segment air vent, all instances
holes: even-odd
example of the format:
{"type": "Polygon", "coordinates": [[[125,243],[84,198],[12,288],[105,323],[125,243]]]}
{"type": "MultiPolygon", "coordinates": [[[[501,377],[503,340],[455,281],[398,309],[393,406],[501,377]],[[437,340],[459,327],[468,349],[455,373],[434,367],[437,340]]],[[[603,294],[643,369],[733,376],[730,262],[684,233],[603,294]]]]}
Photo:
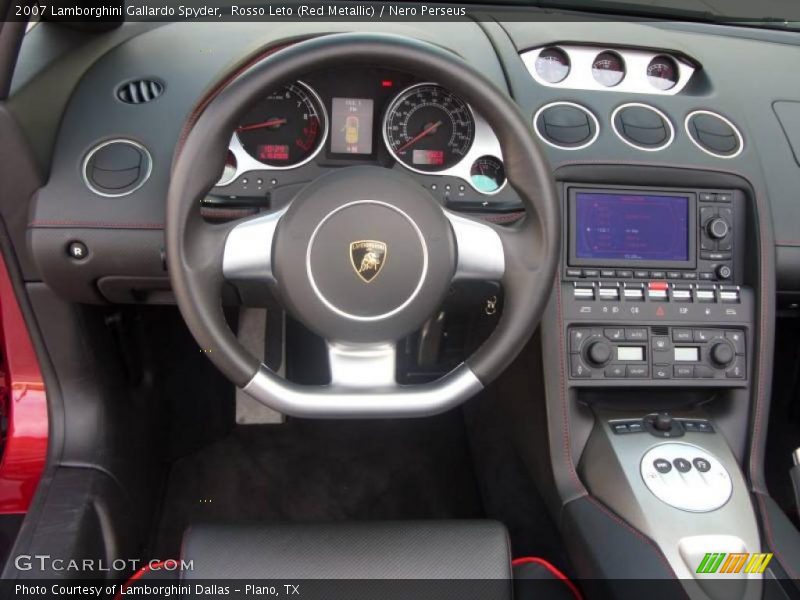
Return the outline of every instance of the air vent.
{"type": "Polygon", "coordinates": [[[740,132],[730,120],[718,114],[709,111],[699,110],[688,114],[685,121],[686,131],[692,141],[703,151],[713,156],[721,158],[732,158],[739,155],[743,148],[743,139],[740,132]]]}
{"type": "Polygon", "coordinates": [[[117,90],[117,98],[123,102],[130,104],[141,104],[149,102],[159,97],[164,92],[164,85],[157,81],[146,79],[141,79],[128,82],[120,86],[117,90]]]}
{"type": "Polygon", "coordinates": [[[599,133],[599,126],[597,118],[586,108],[578,104],[567,102],[554,102],[541,107],[534,116],[534,128],[541,139],[549,145],[566,150],[577,150],[588,147],[595,141],[599,133]]]}
{"type": "Polygon", "coordinates": [[[649,105],[638,103],[629,103],[620,106],[612,114],[611,120],[613,128],[618,137],[627,144],[640,150],[649,151],[655,151],[663,149],[670,145],[674,137],[674,129],[669,119],[663,112],[649,105]]]}
{"type": "Polygon", "coordinates": [[[83,178],[86,185],[96,194],[106,197],[118,197],[128,195],[141,187],[149,178],[152,168],[152,159],[147,149],[139,143],[125,139],[116,139],[104,142],[94,147],[87,155],[83,163],[83,178]]]}

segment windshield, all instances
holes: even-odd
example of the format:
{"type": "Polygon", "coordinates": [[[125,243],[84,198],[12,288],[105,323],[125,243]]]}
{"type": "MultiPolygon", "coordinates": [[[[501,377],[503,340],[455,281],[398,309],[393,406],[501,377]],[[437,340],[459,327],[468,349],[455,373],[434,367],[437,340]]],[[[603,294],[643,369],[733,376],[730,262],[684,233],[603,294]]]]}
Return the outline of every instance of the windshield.
{"type": "Polygon", "coordinates": [[[567,10],[579,10],[614,15],[673,20],[683,20],[755,27],[795,30],[800,30],[800,2],[796,0],[763,0],[756,2],[749,0],[562,0],[533,0],[521,3],[548,8],[559,8],[567,10]]]}

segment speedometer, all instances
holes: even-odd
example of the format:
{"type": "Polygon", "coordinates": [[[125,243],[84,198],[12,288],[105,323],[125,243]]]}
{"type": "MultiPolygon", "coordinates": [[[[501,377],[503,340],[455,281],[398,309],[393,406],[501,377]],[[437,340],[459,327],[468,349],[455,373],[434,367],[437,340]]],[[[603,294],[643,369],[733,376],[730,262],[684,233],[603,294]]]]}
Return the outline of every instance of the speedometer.
{"type": "Polygon", "coordinates": [[[236,131],[239,141],[246,152],[261,163],[279,168],[286,168],[298,166],[312,159],[321,149],[327,133],[327,118],[323,104],[315,92],[308,86],[300,81],[270,93],[254,105],[245,115],[236,131]]]}
{"type": "Polygon", "coordinates": [[[384,117],[383,132],[387,148],[396,159],[411,169],[423,172],[435,172],[447,169],[458,163],[468,152],[474,140],[475,124],[471,110],[464,101],[440,86],[426,83],[413,86],[401,92],[391,104],[384,117]]]}

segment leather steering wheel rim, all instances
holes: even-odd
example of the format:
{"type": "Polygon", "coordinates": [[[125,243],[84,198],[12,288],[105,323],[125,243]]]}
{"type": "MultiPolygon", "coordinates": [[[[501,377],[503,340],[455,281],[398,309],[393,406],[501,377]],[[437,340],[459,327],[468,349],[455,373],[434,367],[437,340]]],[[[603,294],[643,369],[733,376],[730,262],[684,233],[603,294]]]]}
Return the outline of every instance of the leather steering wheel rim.
{"type": "MultiPolygon", "coordinates": [[[[175,155],[166,206],[166,247],[168,268],[176,301],[189,329],[210,359],[231,381],[261,401],[288,414],[304,416],[419,416],[443,411],[475,394],[503,371],[518,354],[537,326],[550,294],[559,253],[560,209],[551,171],[532,133],[531,124],[507,95],[458,56],[431,44],[391,34],[331,34],[286,46],[222,80],[192,114],[175,155]],[[200,201],[215,184],[222,167],[231,133],[247,106],[264,94],[310,72],[365,62],[405,71],[436,82],[458,95],[489,123],[501,144],[507,179],[521,197],[527,216],[512,227],[480,226],[492,229],[501,242],[504,265],[501,278],[505,296],[502,317],[491,336],[465,363],[438,382],[416,386],[399,386],[396,390],[327,388],[311,391],[287,382],[282,383],[240,344],[225,322],[220,299],[225,277],[223,270],[225,246],[233,225],[209,225],[200,216],[200,201]],[[396,396],[383,411],[381,397],[396,396]],[[417,403],[411,395],[416,390],[420,395],[417,403]],[[337,406],[336,398],[349,400],[337,406]]],[[[469,219],[450,215],[450,224],[471,227],[469,219]]],[[[469,249],[462,247],[458,250],[466,256],[469,249]]]]}

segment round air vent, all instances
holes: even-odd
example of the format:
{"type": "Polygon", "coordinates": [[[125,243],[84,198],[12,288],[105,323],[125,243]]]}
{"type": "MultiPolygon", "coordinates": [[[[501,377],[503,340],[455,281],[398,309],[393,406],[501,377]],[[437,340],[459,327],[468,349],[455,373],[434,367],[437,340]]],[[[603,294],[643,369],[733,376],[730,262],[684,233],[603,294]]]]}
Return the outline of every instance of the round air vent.
{"type": "Polygon", "coordinates": [[[649,105],[638,103],[626,103],[615,109],[611,116],[612,127],[619,138],[627,144],[635,148],[646,151],[656,151],[664,149],[671,144],[674,138],[674,128],[670,120],[663,112],[649,105]]]}
{"type": "Polygon", "coordinates": [[[700,149],[709,154],[721,158],[732,158],[739,155],[743,149],[743,139],[741,133],[731,121],[721,115],[709,111],[697,110],[687,115],[685,122],[685,129],[690,138],[700,149]]]}
{"type": "Polygon", "coordinates": [[[163,93],[164,89],[163,84],[155,80],[145,79],[141,79],[131,81],[121,85],[117,90],[117,98],[123,102],[130,104],[141,104],[149,102],[156,99],[163,93]]]}
{"type": "Polygon", "coordinates": [[[84,160],[82,169],[84,181],[89,188],[96,194],[107,197],[117,197],[129,194],[141,187],[149,178],[152,168],[152,160],[149,152],[145,147],[133,141],[124,139],[118,139],[104,142],[96,146],[89,152],[84,160]]]}
{"type": "Polygon", "coordinates": [[[588,147],[596,140],[599,133],[599,124],[597,119],[591,111],[581,105],[569,102],[554,102],[541,107],[536,113],[533,120],[535,129],[540,138],[549,145],[566,150],[577,150],[588,147]]]}

